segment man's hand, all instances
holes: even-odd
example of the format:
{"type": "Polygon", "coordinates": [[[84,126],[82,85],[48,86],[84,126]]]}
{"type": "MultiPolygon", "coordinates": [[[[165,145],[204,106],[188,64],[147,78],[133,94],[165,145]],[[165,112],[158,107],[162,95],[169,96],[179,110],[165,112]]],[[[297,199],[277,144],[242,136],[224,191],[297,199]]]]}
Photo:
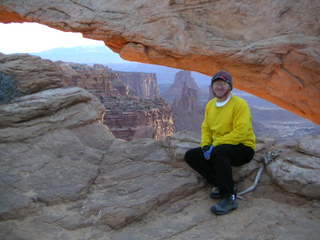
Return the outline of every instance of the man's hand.
{"type": "Polygon", "coordinates": [[[214,146],[212,145],[207,145],[202,147],[203,155],[206,160],[209,160],[211,156],[211,154],[212,154],[214,150],[214,146]]]}

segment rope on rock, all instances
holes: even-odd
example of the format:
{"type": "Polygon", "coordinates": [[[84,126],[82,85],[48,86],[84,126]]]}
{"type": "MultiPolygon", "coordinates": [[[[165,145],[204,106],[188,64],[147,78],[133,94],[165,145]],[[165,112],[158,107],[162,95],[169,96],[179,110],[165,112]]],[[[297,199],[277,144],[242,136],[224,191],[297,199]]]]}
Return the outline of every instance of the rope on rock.
{"type": "Polygon", "coordinates": [[[260,167],[257,172],[254,182],[251,186],[242,191],[237,194],[237,198],[242,199],[243,199],[243,195],[252,191],[256,189],[257,186],[262,175],[263,171],[266,167],[269,164],[277,157],[278,157],[281,151],[279,150],[276,150],[272,151],[266,152],[263,158],[262,163],[260,167]]]}

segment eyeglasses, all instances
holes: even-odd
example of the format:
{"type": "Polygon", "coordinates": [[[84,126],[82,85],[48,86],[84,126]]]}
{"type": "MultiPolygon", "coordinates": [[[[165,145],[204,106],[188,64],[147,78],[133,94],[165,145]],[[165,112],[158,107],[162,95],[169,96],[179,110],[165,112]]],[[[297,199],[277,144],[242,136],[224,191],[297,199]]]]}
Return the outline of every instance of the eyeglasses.
{"type": "Polygon", "coordinates": [[[229,87],[229,84],[227,82],[223,81],[215,81],[212,86],[213,87],[229,87]]]}

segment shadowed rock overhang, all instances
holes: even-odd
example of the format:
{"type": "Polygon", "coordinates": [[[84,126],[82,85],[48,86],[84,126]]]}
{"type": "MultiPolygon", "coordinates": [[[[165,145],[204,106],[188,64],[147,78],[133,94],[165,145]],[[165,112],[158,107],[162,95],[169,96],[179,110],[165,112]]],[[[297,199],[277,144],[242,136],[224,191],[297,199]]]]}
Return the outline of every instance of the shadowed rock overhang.
{"type": "Polygon", "coordinates": [[[270,101],[318,124],[320,123],[320,18],[320,1],[316,0],[279,1],[269,0],[261,1],[257,0],[247,1],[228,0],[224,1],[178,0],[133,0],[129,2],[125,0],[109,1],[85,1],[72,0],[56,1],[46,0],[42,1],[32,0],[28,1],[18,0],[0,0],[0,22],[6,23],[15,22],[37,22],[64,31],[81,32],[84,37],[104,41],[107,46],[127,60],[156,64],[195,71],[210,75],[221,69],[230,71],[235,79],[235,87],[270,101]]]}

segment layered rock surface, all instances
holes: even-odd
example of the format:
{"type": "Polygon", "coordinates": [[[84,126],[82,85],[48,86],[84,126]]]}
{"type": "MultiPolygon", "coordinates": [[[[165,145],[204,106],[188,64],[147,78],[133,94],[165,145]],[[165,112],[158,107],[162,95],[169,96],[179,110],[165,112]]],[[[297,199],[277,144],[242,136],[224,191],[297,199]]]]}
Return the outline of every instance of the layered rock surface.
{"type": "Polygon", "coordinates": [[[190,71],[180,71],[176,73],[175,78],[173,83],[165,93],[163,93],[163,99],[164,97],[167,101],[172,103],[174,100],[178,100],[182,98],[183,90],[185,87],[196,90],[195,91],[195,95],[198,96],[200,89],[192,76],[190,71]]]}
{"type": "Polygon", "coordinates": [[[95,1],[91,2],[65,1],[61,2],[51,1],[19,1],[1,0],[0,5],[0,22],[38,22],[65,31],[82,32],[85,37],[104,41],[106,45],[128,60],[164,65],[188,70],[192,70],[211,75],[222,68],[231,72],[235,78],[235,87],[249,92],[266,99],[317,123],[320,123],[319,58],[320,41],[319,14],[320,2],[316,0],[280,1],[267,0],[262,2],[257,0],[244,2],[235,0],[221,1],[182,1],[178,0],[170,1],[155,0],[147,1],[136,0],[129,3],[124,0],[116,1],[95,1]]]}
{"type": "Polygon", "coordinates": [[[172,105],[172,111],[175,118],[175,124],[177,131],[187,130],[199,133],[201,128],[201,124],[203,120],[204,113],[203,106],[200,106],[198,99],[198,92],[196,89],[188,87],[186,83],[182,88],[182,92],[179,98],[175,99],[172,105]]]}
{"type": "Polygon", "coordinates": [[[129,141],[134,139],[147,137],[159,140],[172,135],[175,131],[175,126],[172,112],[170,107],[162,98],[152,99],[141,99],[130,96],[116,96],[112,97],[107,97],[102,100],[107,110],[104,118],[106,123],[116,137],[129,141]]]}
{"type": "Polygon", "coordinates": [[[117,73],[119,77],[126,85],[128,85],[131,90],[133,95],[143,98],[152,99],[158,98],[160,97],[159,88],[157,82],[156,74],[152,73],[132,72],[125,72],[115,71],[116,75],[117,73]]]}
{"type": "MultiPolygon", "coordinates": [[[[189,132],[182,132],[161,142],[150,139],[142,139],[126,142],[114,138],[107,129],[98,122],[71,128],[59,127],[40,136],[31,137],[24,141],[0,143],[1,159],[1,190],[0,235],[1,239],[54,239],[58,236],[62,239],[160,239],[187,239],[191,236],[195,239],[212,239],[225,238],[234,239],[254,237],[265,239],[301,239],[305,236],[312,240],[318,238],[320,222],[319,201],[310,202],[294,196],[285,195],[271,184],[272,180],[265,174],[256,192],[247,196],[247,201],[240,201],[240,209],[229,215],[218,218],[209,213],[209,208],[214,202],[208,198],[209,190],[195,173],[190,170],[182,161],[183,155],[187,149],[198,146],[200,139],[189,132]],[[232,226],[225,232],[225,225],[231,222],[232,226]]],[[[254,160],[239,173],[238,179],[249,178],[240,187],[246,187],[260,164],[261,154],[270,147],[270,143],[262,142],[258,144],[258,152],[254,160]]]]}
{"type": "Polygon", "coordinates": [[[320,136],[308,136],[299,140],[296,146],[292,149],[288,149],[281,154],[278,160],[272,163],[268,169],[268,173],[272,176],[274,182],[282,188],[289,192],[291,192],[299,195],[306,196],[313,198],[320,198],[320,181],[319,177],[320,165],[319,142],[320,136]]]}
{"type": "MultiPolygon", "coordinates": [[[[15,83],[16,91],[22,95],[34,93],[43,90],[61,87],[63,86],[63,79],[64,81],[63,72],[59,68],[59,67],[48,60],[44,60],[38,57],[34,57],[30,55],[26,54],[17,54],[7,55],[0,53],[0,72],[10,77],[15,83]]],[[[2,86],[10,84],[2,82],[2,86]]]]}
{"type": "Polygon", "coordinates": [[[159,97],[159,89],[157,83],[156,75],[152,73],[132,72],[125,72],[115,71],[101,64],[95,64],[92,66],[81,64],[61,62],[57,62],[62,70],[68,77],[64,83],[69,86],[76,86],[84,88],[97,95],[106,96],[117,96],[121,95],[123,96],[128,95],[135,96],[146,99],[153,99],[159,97]]]}
{"type": "Polygon", "coordinates": [[[89,91],[100,99],[102,99],[106,96],[128,95],[130,91],[129,87],[117,76],[117,74],[113,73],[111,69],[100,64],[96,64],[92,66],[87,65],[83,64],[69,63],[58,61],[60,62],[56,62],[64,74],[64,86],[75,86],[83,88],[89,91]]]}
{"type": "Polygon", "coordinates": [[[196,82],[192,76],[190,71],[180,71],[176,73],[174,83],[161,95],[167,102],[171,103],[172,112],[174,116],[175,122],[175,127],[177,131],[187,130],[192,131],[198,133],[200,132],[201,124],[203,120],[204,110],[203,111],[204,106],[201,106],[200,99],[201,91],[196,82]]]}

